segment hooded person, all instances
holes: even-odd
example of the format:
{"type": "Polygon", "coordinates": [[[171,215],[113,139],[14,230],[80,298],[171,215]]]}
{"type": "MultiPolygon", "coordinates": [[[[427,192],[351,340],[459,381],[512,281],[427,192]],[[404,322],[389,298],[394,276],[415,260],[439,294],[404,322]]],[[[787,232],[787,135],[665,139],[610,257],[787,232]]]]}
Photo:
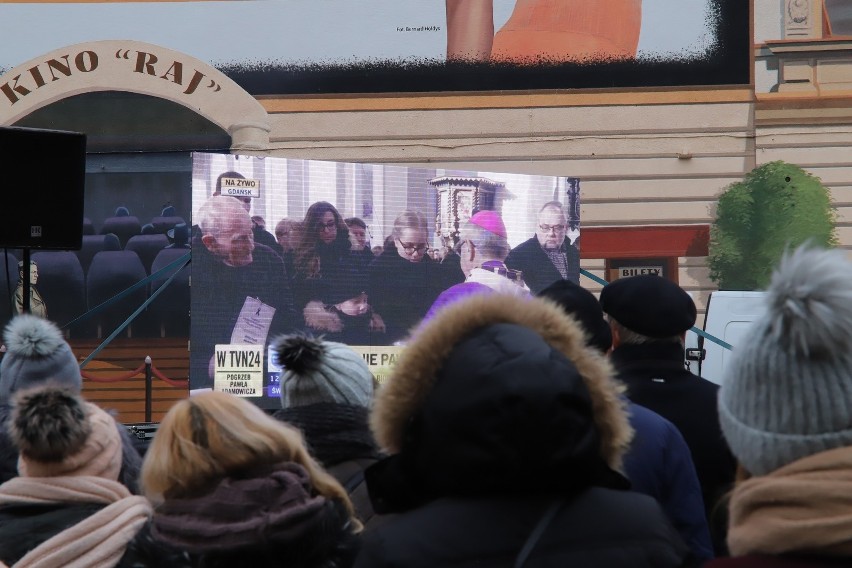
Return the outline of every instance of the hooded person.
{"type": "Polygon", "coordinates": [[[298,334],[278,336],[271,344],[277,364],[283,368],[280,377],[280,397],[282,408],[273,414],[276,418],[300,429],[312,454],[349,493],[359,519],[369,528],[373,513],[364,478],[364,470],[377,461],[379,453],[368,425],[368,414],[372,405],[374,378],[362,356],[345,345],[298,334]]]}
{"type": "Polygon", "coordinates": [[[366,535],[356,567],[490,566],[554,566],[661,567],[685,565],[691,555],[657,503],[648,496],[628,491],[629,482],[617,471],[632,436],[619,386],[605,357],[586,347],[583,330],[557,307],[541,300],[493,294],[475,295],[446,307],[413,332],[390,377],[378,392],[370,422],[379,445],[390,455],[367,469],[367,483],[377,513],[399,513],[366,535]]]}
{"type": "Polygon", "coordinates": [[[807,567],[852,565],[852,424],[852,267],[844,251],[815,249],[804,246],[785,256],[773,274],[764,299],[766,311],[752,324],[733,354],[722,384],[719,399],[719,416],[723,433],[741,468],[729,501],[728,545],[732,558],[718,559],[708,565],[715,567],[807,567]]]}
{"type": "Polygon", "coordinates": [[[129,559],[128,547],[152,515],[151,506],[145,498],[133,495],[118,479],[122,464],[122,440],[112,417],[96,406],[83,400],[72,390],[48,384],[18,393],[14,398],[11,416],[6,426],[10,436],[19,451],[18,468],[20,475],[0,485],[0,561],[7,566],[60,567],[76,566],[96,567],[133,566],[137,558],[129,559]]]}
{"type": "MultiPolygon", "coordinates": [[[[624,458],[624,470],[633,490],[654,497],[660,504],[697,559],[703,561],[713,558],[714,552],[699,483],[689,448],[676,426],[658,414],[640,405],[627,401],[630,424],[635,431],[635,436],[624,458]]],[[[552,301],[583,327],[588,345],[606,355],[612,347],[612,334],[597,298],[589,291],[570,281],[558,280],[540,292],[539,297],[552,301]]]]}
{"type": "MultiPolygon", "coordinates": [[[[4,339],[7,350],[0,366],[0,424],[7,422],[11,409],[11,400],[16,392],[44,384],[48,382],[68,388],[73,392],[79,393],[83,385],[78,361],[56,324],[39,317],[23,314],[11,320],[4,331],[4,339]]],[[[114,424],[122,439],[122,459],[119,480],[133,492],[137,493],[137,479],[141,465],[141,459],[125,428],[113,420],[114,424]]],[[[0,484],[18,474],[17,465],[18,452],[4,428],[0,428],[0,484]]]]}

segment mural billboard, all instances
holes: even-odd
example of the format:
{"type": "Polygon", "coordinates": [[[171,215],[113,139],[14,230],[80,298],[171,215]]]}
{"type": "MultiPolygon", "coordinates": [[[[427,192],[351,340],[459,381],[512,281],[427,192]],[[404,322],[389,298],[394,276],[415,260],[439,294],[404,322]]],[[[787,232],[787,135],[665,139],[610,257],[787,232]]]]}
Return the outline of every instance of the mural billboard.
{"type": "Polygon", "coordinates": [[[129,40],[146,42],[190,55],[217,67],[252,94],[363,93],[629,87],[749,83],[749,3],[738,0],[452,0],[428,2],[412,0],[232,1],[216,2],[13,2],[0,4],[0,35],[5,39],[0,62],[0,73],[65,46],[94,41],[129,40]],[[39,21],[40,33],[34,35],[24,21],[39,21]]]}
{"type": "Polygon", "coordinates": [[[278,334],[300,331],[359,348],[370,364],[386,368],[411,328],[457,298],[484,288],[519,294],[533,293],[561,278],[579,280],[579,181],[575,178],[417,168],[401,166],[194,153],[192,177],[193,242],[191,312],[190,389],[212,388],[251,398],[264,406],[277,407],[279,368],[268,344],[278,334]]]}

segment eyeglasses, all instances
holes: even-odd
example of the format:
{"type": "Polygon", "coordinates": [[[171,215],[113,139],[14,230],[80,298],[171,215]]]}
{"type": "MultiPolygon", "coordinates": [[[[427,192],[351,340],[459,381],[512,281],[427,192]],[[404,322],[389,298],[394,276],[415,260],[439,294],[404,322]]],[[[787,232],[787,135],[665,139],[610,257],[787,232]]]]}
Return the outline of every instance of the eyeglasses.
{"type": "Polygon", "coordinates": [[[329,221],[325,223],[321,222],[318,227],[318,230],[322,231],[323,230],[331,231],[332,229],[336,229],[337,225],[336,221],[332,220],[329,221]]]}
{"type": "Polygon", "coordinates": [[[538,226],[540,230],[545,233],[548,233],[552,231],[559,232],[565,231],[567,225],[552,225],[542,224],[538,226]]]}
{"type": "Polygon", "coordinates": [[[421,253],[425,251],[428,247],[427,243],[422,243],[418,244],[414,243],[405,243],[398,239],[399,244],[402,248],[407,254],[421,253]]]}

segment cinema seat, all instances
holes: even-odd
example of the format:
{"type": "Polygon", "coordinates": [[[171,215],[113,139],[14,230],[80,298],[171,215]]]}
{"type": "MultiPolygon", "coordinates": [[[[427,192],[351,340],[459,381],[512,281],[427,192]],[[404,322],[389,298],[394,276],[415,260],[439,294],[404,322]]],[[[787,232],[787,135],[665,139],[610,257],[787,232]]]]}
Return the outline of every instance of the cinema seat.
{"type": "MultiPolygon", "coordinates": [[[[60,326],[64,326],[86,312],[87,308],[84,272],[80,261],[75,253],[70,251],[40,251],[32,253],[31,259],[38,267],[38,280],[36,286],[46,305],[48,318],[60,326]]],[[[83,326],[75,326],[74,330],[70,328],[69,333],[73,336],[83,332],[83,326]]]]}
{"type": "Polygon", "coordinates": [[[124,248],[124,250],[128,250],[136,252],[149,275],[151,272],[151,266],[157,254],[169,244],[168,237],[164,234],[151,234],[149,235],[137,235],[130,238],[124,248]]]}
{"type": "MultiPolygon", "coordinates": [[[[90,309],[112,298],[148,276],[138,255],[132,251],[122,251],[103,251],[96,254],[92,260],[87,276],[86,285],[87,298],[90,309]]],[[[114,300],[107,306],[92,317],[97,326],[98,337],[103,337],[109,334],[129,317],[147,298],[147,287],[143,286],[119,300],[114,300]]],[[[130,323],[126,330],[126,336],[132,337],[134,322],[130,323]]]]}

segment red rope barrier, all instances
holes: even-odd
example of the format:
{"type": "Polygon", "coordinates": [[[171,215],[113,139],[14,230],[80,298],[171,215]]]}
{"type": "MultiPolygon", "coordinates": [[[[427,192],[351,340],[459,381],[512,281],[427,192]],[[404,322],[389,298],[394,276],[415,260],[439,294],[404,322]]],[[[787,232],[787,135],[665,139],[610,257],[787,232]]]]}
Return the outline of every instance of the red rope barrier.
{"type": "Polygon", "coordinates": [[[107,383],[123,381],[131,378],[143,371],[145,366],[144,363],[135,370],[121,376],[109,378],[105,378],[90,374],[86,371],[81,370],[81,375],[85,378],[97,382],[102,382],[107,383]]]}
{"type": "MultiPolygon", "coordinates": [[[[107,383],[118,382],[130,379],[143,372],[145,368],[144,363],[136,369],[125,374],[115,377],[106,378],[98,376],[81,369],[81,375],[87,379],[96,382],[107,383]]],[[[167,377],[160,372],[156,367],[152,365],[152,374],[159,379],[173,387],[180,388],[187,388],[187,380],[174,380],[167,377]]]]}
{"type": "Polygon", "coordinates": [[[164,382],[165,382],[171,386],[178,388],[185,388],[188,386],[186,380],[176,380],[170,379],[161,373],[156,367],[152,365],[152,374],[164,382]]]}

